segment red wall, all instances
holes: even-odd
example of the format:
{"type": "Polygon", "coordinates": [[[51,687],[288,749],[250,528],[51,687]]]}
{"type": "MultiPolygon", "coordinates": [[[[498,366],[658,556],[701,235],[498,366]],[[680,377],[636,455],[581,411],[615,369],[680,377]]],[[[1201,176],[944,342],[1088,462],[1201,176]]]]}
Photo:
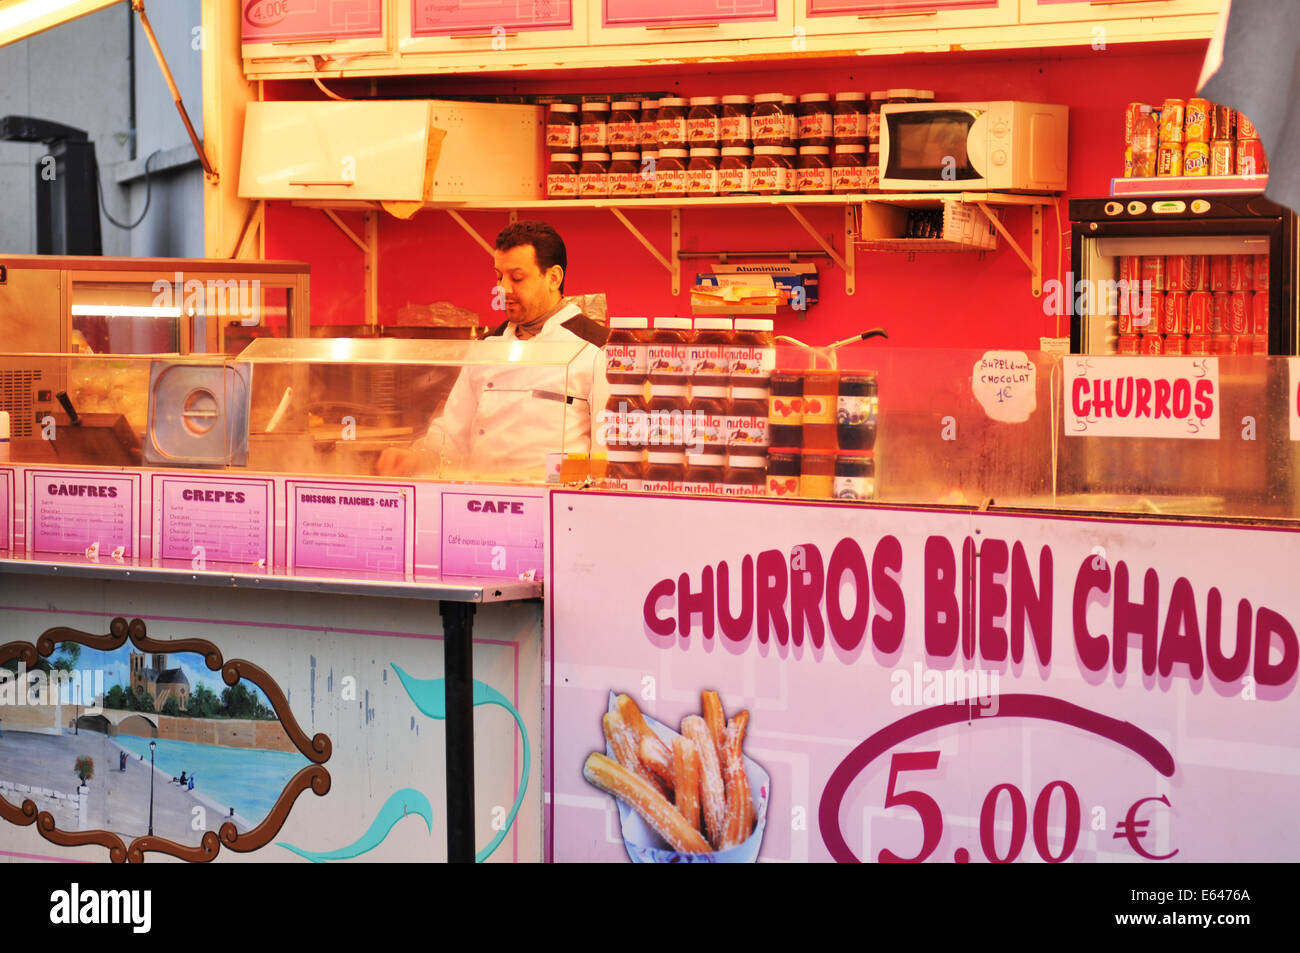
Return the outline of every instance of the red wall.
{"type": "MultiPolygon", "coordinates": [[[[897,87],[930,88],[943,100],[1014,99],[1060,103],[1070,106],[1069,196],[1105,195],[1112,176],[1122,174],[1124,104],[1193,95],[1205,51],[1202,43],[1132,45],[1007,56],[985,53],[800,60],[796,65],[732,64],[708,68],[580,72],[490,78],[394,79],[379,86],[380,95],[434,97],[459,93],[510,94],[670,90],[692,95],[781,90],[790,93],[897,87]]],[[[1056,321],[1031,294],[1027,268],[1008,248],[987,254],[916,254],[857,251],[857,294],[846,296],[841,269],[820,258],[821,302],[802,317],[779,317],[777,330],[815,344],[828,343],[864,327],[885,326],[893,346],[1037,348],[1039,335],[1056,333],[1056,321]]],[[[495,278],[487,255],[444,212],[425,210],[406,223],[385,215],[380,226],[380,310],[386,316],[406,305],[445,300],[479,312],[483,323],[496,323],[488,301],[495,278]]],[[[606,292],[611,314],[689,314],[688,290],[695,270],[708,270],[708,260],[683,264],[683,295],[672,297],[668,274],[606,210],[538,212],[556,226],[568,245],[567,293],[606,292]]],[[[318,211],[273,202],[267,213],[267,258],[306,260],[312,265],[312,323],[362,323],[362,262],[359,250],[318,211]]],[[[684,209],[682,250],[811,249],[816,245],[783,208],[766,210],[684,209]]],[[[1044,215],[1044,278],[1069,269],[1068,249],[1055,239],[1056,224],[1050,210],[1044,215]]],[[[661,251],[669,247],[668,211],[646,208],[627,214],[661,251]]],[[[842,252],[843,216],[839,210],[807,209],[805,215],[842,252]]],[[[507,222],[506,212],[466,213],[466,217],[489,241],[507,222]]],[[[1030,213],[1016,208],[1003,216],[1014,236],[1028,249],[1030,213]]],[[[266,94],[275,98],[321,98],[311,84],[283,83],[266,94]]],[[[362,96],[369,83],[329,83],[343,95],[362,96]]],[[[1068,211],[1063,201],[1060,220],[1068,241],[1068,211]]],[[[361,234],[361,215],[342,215],[361,234]]]]}

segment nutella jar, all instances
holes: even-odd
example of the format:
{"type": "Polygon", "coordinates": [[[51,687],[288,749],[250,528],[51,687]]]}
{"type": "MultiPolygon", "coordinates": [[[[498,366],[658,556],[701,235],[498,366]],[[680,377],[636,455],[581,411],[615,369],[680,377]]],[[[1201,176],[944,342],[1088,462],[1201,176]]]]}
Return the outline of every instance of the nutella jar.
{"type": "Polygon", "coordinates": [[[724,470],[726,458],[724,454],[720,452],[700,454],[687,453],[682,493],[696,495],[720,495],[723,491],[724,470]]]}
{"type": "Polygon", "coordinates": [[[607,102],[591,101],[584,101],[582,105],[580,129],[580,145],[583,152],[604,150],[608,144],[608,122],[610,107],[607,102]]]}
{"type": "Polygon", "coordinates": [[[648,148],[653,150],[657,148],[658,142],[658,99],[640,100],[640,117],[638,127],[638,138],[639,144],[643,151],[648,148]]]}
{"type": "Polygon", "coordinates": [[[648,380],[652,386],[659,385],[680,386],[684,390],[689,380],[687,357],[690,341],[691,319],[686,317],[656,317],[653,322],[653,329],[648,337],[647,360],[648,380]]]}
{"type": "Polygon", "coordinates": [[[641,178],[641,197],[654,197],[657,190],[657,166],[659,152],[655,149],[643,149],[640,154],[641,158],[640,174],[641,178]]]}
{"type": "Polygon", "coordinates": [[[726,386],[703,385],[698,387],[691,385],[691,397],[684,414],[683,429],[685,447],[688,453],[708,453],[725,454],[727,446],[727,424],[730,406],[726,386]]]}
{"type": "Polygon", "coordinates": [[[610,385],[634,385],[641,393],[647,380],[648,356],[648,319],[644,317],[609,317],[609,335],[604,349],[606,358],[606,379],[610,385]]]}
{"type": "Polygon", "coordinates": [[[610,157],[607,152],[582,152],[578,175],[578,197],[583,199],[598,198],[608,198],[610,193],[609,167],[610,157]]]}
{"type": "Polygon", "coordinates": [[[768,409],[769,393],[765,387],[733,387],[725,424],[727,452],[729,456],[766,456],[770,443],[768,409]]]}
{"type": "Polygon", "coordinates": [[[719,148],[691,148],[687,171],[687,194],[692,197],[715,196],[719,193],[720,172],[719,148]]]}
{"type": "Polygon", "coordinates": [[[766,487],[768,497],[798,497],[800,493],[800,475],[801,459],[799,450],[770,450],[767,459],[767,476],[766,487]]]}
{"type": "Polygon", "coordinates": [[[681,453],[685,451],[686,388],[681,385],[651,385],[651,395],[647,405],[647,448],[651,451],[659,450],[681,453]]]}
{"type": "Polygon", "coordinates": [[[863,92],[840,92],[835,94],[835,100],[833,110],[832,133],[835,144],[858,145],[865,146],[868,142],[868,113],[867,94],[863,92]]]}
{"type": "Polygon", "coordinates": [[[690,98],[687,116],[687,141],[689,149],[706,148],[716,149],[720,147],[721,133],[720,129],[721,111],[718,97],[703,96],[690,98]]]}
{"type": "Polygon", "coordinates": [[[727,496],[746,498],[762,497],[766,496],[766,457],[749,455],[739,456],[728,454],[727,465],[723,478],[723,494],[727,496]]]}
{"type": "Polygon", "coordinates": [[[751,117],[753,110],[753,97],[746,95],[728,95],[722,97],[720,129],[721,148],[736,147],[751,147],[751,117]]]}
{"type": "Polygon", "coordinates": [[[791,95],[782,95],[782,102],[785,113],[787,126],[787,145],[792,146],[797,145],[799,130],[799,108],[798,97],[791,95]]]}
{"type": "Polygon", "coordinates": [[[609,195],[614,198],[638,198],[642,196],[643,180],[641,175],[640,152],[617,151],[612,154],[612,159],[609,169],[609,195]]]}
{"type": "Polygon", "coordinates": [[[751,190],[757,195],[773,195],[785,192],[792,172],[786,159],[782,154],[782,147],[775,145],[759,145],[754,147],[754,155],[751,165],[751,190]]]}
{"type": "Polygon", "coordinates": [[[644,471],[643,482],[643,492],[657,492],[678,493],[682,492],[685,475],[685,452],[659,450],[651,449],[647,455],[647,464],[644,471]]]}
{"type": "Polygon", "coordinates": [[[639,461],[641,451],[648,439],[647,422],[647,408],[642,385],[620,383],[610,385],[610,394],[598,420],[597,444],[603,444],[607,449],[616,450],[635,451],[639,461]]]}
{"type": "Polygon", "coordinates": [[[880,148],[879,143],[873,143],[869,145],[863,179],[863,192],[880,192],[880,148]]]}
{"type": "Polygon", "coordinates": [[[660,149],[686,149],[688,141],[687,136],[687,124],[688,104],[686,99],[677,97],[666,97],[659,100],[657,115],[657,138],[660,149]]]}
{"type": "Polygon", "coordinates": [[[644,465],[641,451],[617,450],[610,450],[606,457],[607,462],[605,476],[601,484],[606,489],[634,492],[643,491],[644,465]]]}
{"type": "Polygon", "coordinates": [[[767,388],[775,362],[774,321],[770,318],[736,318],[734,343],[728,346],[729,381],[732,387],[767,388]]]}
{"type": "Polygon", "coordinates": [[[796,191],[802,194],[829,194],[831,190],[831,164],[828,146],[800,146],[797,167],[797,182],[796,191]]]}
{"type": "Polygon", "coordinates": [[[865,189],[866,156],[867,146],[858,144],[836,144],[832,161],[831,178],[831,191],[838,194],[859,193],[865,189]]]}
{"type": "Polygon", "coordinates": [[[800,146],[828,146],[832,143],[833,127],[833,116],[829,93],[809,93],[801,96],[798,108],[798,142],[800,146]]]}
{"type": "Polygon", "coordinates": [[[623,152],[640,149],[640,105],[638,101],[621,100],[611,103],[608,130],[608,145],[611,152],[623,152]]]}
{"type": "Polygon", "coordinates": [[[755,96],[751,119],[752,140],[755,148],[755,155],[760,147],[785,146],[789,140],[787,120],[782,93],[767,93],[755,96]]]}
{"type": "Polygon", "coordinates": [[[802,446],[803,426],[803,396],[804,378],[802,372],[775,371],[770,375],[769,388],[769,442],[773,448],[798,448],[802,446]]]}
{"type": "Polygon", "coordinates": [[[572,199],[578,197],[578,176],[580,161],[579,155],[572,153],[553,153],[547,172],[547,199],[572,199]]]}
{"type": "Polygon", "coordinates": [[[837,455],[832,483],[832,496],[836,499],[852,501],[866,501],[874,498],[875,484],[875,475],[874,454],[870,451],[856,453],[842,453],[837,455]]]}
{"type": "Polygon", "coordinates": [[[836,414],[838,447],[843,450],[873,450],[876,437],[878,406],[877,377],[873,374],[844,371],[839,378],[836,414]]]}
{"type": "Polygon", "coordinates": [[[721,157],[719,167],[719,193],[725,196],[752,193],[751,176],[752,150],[746,147],[724,146],[721,151],[721,157]]]}
{"type": "Polygon", "coordinates": [[[867,119],[867,137],[869,143],[878,143],[880,139],[881,107],[888,99],[888,92],[883,90],[871,91],[867,119]]]}
{"type": "Polygon", "coordinates": [[[677,198],[685,197],[687,192],[687,176],[688,162],[686,149],[663,148],[659,152],[655,167],[656,197],[677,198]]]}
{"type": "Polygon", "coordinates": [[[798,194],[798,163],[797,148],[793,146],[782,147],[781,152],[788,170],[784,192],[788,194],[798,194]]]}
{"type": "Polygon", "coordinates": [[[732,319],[728,317],[702,316],[694,319],[694,333],[687,347],[687,369],[693,395],[700,387],[716,387],[721,389],[725,398],[730,376],[730,355],[728,350],[735,342],[732,319]]]}
{"type": "Polygon", "coordinates": [[[549,107],[546,131],[546,143],[548,151],[552,153],[576,153],[579,146],[579,130],[578,105],[557,102],[549,107]]]}

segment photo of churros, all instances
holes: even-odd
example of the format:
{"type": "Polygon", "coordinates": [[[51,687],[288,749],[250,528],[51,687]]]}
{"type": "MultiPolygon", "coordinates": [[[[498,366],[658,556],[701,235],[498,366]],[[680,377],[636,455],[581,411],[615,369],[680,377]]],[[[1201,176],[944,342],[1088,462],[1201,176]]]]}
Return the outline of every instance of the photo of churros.
{"type": "Polygon", "coordinates": [[[743,753],[750,716],[746,710],[727,717],[717,691],[703,691],[699,714],[688,714],[681,720],[679,732],[645,714],[629,695],[610,691],[608,709],[601,717],[606,753],[591,752],[582,770],[587,782],[616,798],[624,843],[632,862],[756,862],[765,824],[771,782],[767,771],[743,753]]]}

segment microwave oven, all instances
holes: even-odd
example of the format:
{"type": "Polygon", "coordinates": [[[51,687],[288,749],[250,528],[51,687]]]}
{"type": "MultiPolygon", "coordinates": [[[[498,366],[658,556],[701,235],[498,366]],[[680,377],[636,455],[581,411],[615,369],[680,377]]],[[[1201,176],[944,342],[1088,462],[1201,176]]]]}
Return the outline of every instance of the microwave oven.
{"type": "Polygon", "coordinates": [[[925,192],[938,191],[1062,191],[1066,188],[1068,106],[1012,101],[979,102],[886,104],[881,108],[880,137],[880,189],[890,191],[925,192]]]}

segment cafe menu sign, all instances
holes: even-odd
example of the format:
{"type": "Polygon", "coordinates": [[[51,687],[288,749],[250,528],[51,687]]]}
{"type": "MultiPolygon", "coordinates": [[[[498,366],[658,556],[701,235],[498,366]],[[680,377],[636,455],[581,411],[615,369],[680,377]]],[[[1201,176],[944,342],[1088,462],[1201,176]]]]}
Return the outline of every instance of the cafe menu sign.
{"type": "Polygon", "coordinates": [[[243,43],[285,42],[318,39],[322,40],[378,37],[382,35],[384,0],[241,0],[243,13],[241,19],[243,43]]]}

